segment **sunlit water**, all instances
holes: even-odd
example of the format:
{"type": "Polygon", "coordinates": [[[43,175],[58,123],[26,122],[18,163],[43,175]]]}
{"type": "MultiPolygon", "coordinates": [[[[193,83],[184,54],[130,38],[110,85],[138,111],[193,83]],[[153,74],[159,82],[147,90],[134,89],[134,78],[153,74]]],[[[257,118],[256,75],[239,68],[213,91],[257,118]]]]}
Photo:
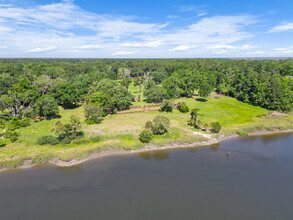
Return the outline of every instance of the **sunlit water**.
{"type": "Polygon", "coordinates": [[[149,219],[174,219],[178,220],[193,219],[221,219],[225,220],[252,219],[293,219],[293,134],[284,134],[280,135],[229,139],[218,145],[203,148],[183,149],[153,152],[134,155],[113,156],[94,160],[69,168],[65,168],[50,166],[19,171],[0,173],[0,219],[36,220],[56,220],[121,219],[134,220],[149,219]],[[227,152],[231,152],[228,158],[227,152]]]}

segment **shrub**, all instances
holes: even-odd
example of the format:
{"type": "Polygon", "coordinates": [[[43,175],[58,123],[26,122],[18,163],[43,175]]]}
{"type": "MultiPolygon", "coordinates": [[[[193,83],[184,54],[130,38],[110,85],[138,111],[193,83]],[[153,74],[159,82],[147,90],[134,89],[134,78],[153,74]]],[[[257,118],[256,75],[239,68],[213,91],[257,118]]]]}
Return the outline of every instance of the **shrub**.
{"type": "Polygon", "coordinates": [[[81,138],[82,139],[74,139],[73,142],[75,144],[82,144],[87,142],[87,141],[81,138]]]}
{"type": "Polygon", "coordinates": [[[243,131],[239,130],[241,131],[237,131],[236,133],[241,136],[247,136],[248,134],[248,132],[244,130],[243,131]]]}
{"type": "Polygon", "coordinates": [[[101,122],[104,111],[102,107],[100,105],[92,104],[88,104],[84,106],[86,122],[88,124],[97,124],[101,122]]]}
{"type": "Polygon", "coordinates": [[[151,142],[153,136],[151,131],[149,130],[143,130],[139,135],[139,140],[143,143],[150,143],[150,140],[151,142]]]}
{"type": "Polygon", "coordinates": [[[49,95],[44,95],[37,99],[35,106],[35,110],[38,115],[42,117],[44,117],[55,116],[59,114],[59,110],[57,102],[54,98],[49,95]]]}
{"type": "Polygon", "coordinates": [[[89,125],[96,124],[97,124],[94,120],[88,119],[84,121],[87,122],[85,123],[89,125]]]}
{"type": "Polygon", "coordinates": [[[19,137],[19,134],[16,132],[12,132],[10,135],[10,141],[13,143],[17,141],[19,137]]]}
{"type": "Polygon", "coordinates": [[[52,136],[41,136],[43,137],[39,137],[37,141],[37,144],[40,145],[44,145],[48,144],[49,145],[56,145],[60,142],[59,141],[56,137],[52,136]]]}
{"type": "Polygon", "coordinates": [[[203,125],[202,121],[201,120],[197,120],[197,125],[198,127],[202,127],[203,125]]]}
{"type": "Polygon", "coordinates": [[[60,143],[63,144],[69,144],[75,139],[71,136],[66,136],[68,137],[63,137],[65,138],[61,139],[60,143]]]}
{"type": "Polygon", "coordinates": [[[185,102],[179,102],[177,105],[177,109],[182,113],[186,113],[189,112],[189,108],[185,102]]]}
{"type": "Polygon", "coordinates": [[[166,100],[162,102],[161,107],[161,111],[166,112],[172,112],[173,110],[173,101],[169,100],[166,100]]]}
{"type": "Polygon", "coordinates": [[[15,117],[13,117],[8,126],[8,130],[14,131],[15,130],[19,128],[20,128],[20,124],[18,119],[15,117]]]}
{"type": "Polygon", "coordinates": [[[30,119],[26,117],[27,118],[25,118],[21,120],[19,120],[19,126],[22,127],[26,127],[30,126],[30,119]]]}
{"type": "Polygon", "coordinates": [[[153,125],[152,130],[153,134],[159,135],[163,134],[167,132],[169,127],[170,127],[170,121],[167,117],[163,116],[159,116],[161,115],[157,116],[156,116],[153,121],[153,125]]]}
{"type": "Polygon", "coordinates": [[[219,122],[212,122],[211,125],[211,129],[213,133],[219,133],[219,132],[221,129],[222,128],[219,122]]]}
{"type": "Polygon", "coordinates": [[[152,121],[147,121],[145,124],[145,129],[149,130],[152,129],[153,125],[152,121]]]}
{"type": "Polygon", "coordinates": [[[72,140],[79,138],[84,137],[84,132],[79,130],[81,126],[79,119],[80,118],[74,117],[76,116],[71,116],[70,118],[70,122],[65,124],[64,125],[61,121],[57,121],[54,126],[53,131],[58,137],[58,140],[63,144],[67,144],[71,143],[72,140]]]}
{"type": "Polygon", "coordinates": [[[209,127],[208,124],[203,124],[203,130],[206,131],[207,131],[209,127]]]}
{"type": "Polygon", "coordinates": [[[93,142],[99,142],[100,141],[100,137],[98,136],[93,136],[89,139],[93,142]]]}
{"type": "Polygon", "coordinates": [[[191,118],[192,119],[188,120],[187,124],[188,122],[188,125],[193,126],[195,128],[200,128],[198,124],[198,119],[197,121],[198,116],[203,115],[198,113],[200,110],[198,109],[191,109],[191,114],[190,112],[191,118]]]}
{"type": "Polygon", "coordinates": [[[5,147],[6,145],[6,141],[2,139],[0,139],[0,147],[5,147]]]}

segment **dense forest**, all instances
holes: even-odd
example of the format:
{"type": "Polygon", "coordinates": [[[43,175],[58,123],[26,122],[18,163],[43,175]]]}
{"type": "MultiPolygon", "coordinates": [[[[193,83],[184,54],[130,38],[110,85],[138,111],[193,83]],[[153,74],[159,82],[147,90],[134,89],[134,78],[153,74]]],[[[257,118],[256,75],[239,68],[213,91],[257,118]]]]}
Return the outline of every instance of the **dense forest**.
{"type": "Polygon", "coordinates": [[[282,111],[291,111],[293,104],[293,60],[283,60],[279,61],[269,60],[213,60],[209,59],[195,60],[101,60],[67,59],[3,59],[0,63],[0,85],[1,89],[0,106],[2,123],[12,118],[23,119],[27,117],[51,117],[58,114],[58,105],[68,108],[73,108],[83,103],[88,103],[88,112],[96,111],[100,114],[116,113],[117,109],[129,107],[134,98],[127,88],[133,80],[135,85],[139,86],[143,91],[145,101],[152,103],[159,103],[166,99],[173,99],[181,97],[190,97],[195,93],[206,98],[212,91],[235,98],[243,102],[273,110],[282,111]],[[96,105],[97,109],[90,105],[96,105]]]}

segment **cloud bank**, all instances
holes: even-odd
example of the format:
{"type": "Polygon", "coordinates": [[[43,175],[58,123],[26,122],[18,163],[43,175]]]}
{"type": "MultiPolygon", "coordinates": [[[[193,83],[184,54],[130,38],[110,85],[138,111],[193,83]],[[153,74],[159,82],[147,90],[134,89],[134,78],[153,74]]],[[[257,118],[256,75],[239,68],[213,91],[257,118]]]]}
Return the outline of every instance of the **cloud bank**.
{"type": "MultiPolygon", "coordinates": [[[[256,35],[249,28],[259,23],[257,17],[249,14],[208,16],[206,6],[180,6],[178,13],[194,12],[197,16],[189,21],[189,23],[175,26],[168,22],[152,22],[142,21],[137,17],[128,15],[98,14],[83,9],[71,1],[63,1],[58,3],[25,7],[15,6],[11,4],[0,4],[0,57],[68,57],[111,58],[119,56],[139,58],[200,57],[236,56],[240,54],[250,56],[272,54],[289,54],[293,50],[288,48],[281,50],[271,49],[272,53],[260,49],[252,50],[258,46],[251,43],[256,35]]],[[[277,32],[293,31],[293,23],[288,22],[269,28],[266,34],[273,34],[277,32]]],[[[172,20],[178,19],[180,15],[173,15],[172,20]]]]}

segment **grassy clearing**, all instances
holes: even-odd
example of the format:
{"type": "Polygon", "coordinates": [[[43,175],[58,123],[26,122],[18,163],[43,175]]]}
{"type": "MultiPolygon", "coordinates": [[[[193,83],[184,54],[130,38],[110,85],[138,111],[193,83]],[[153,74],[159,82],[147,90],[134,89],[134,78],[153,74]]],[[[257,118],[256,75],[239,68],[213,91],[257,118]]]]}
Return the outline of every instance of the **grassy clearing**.
{"type": "MultiPolygon", "coordinates": [[[[138,135],[144,126],[145,122],[152,119],[158,115],[164,115],[171,119],[171,127],[168,133],[161,136],[155,136],[152,143],[159,145],[163,145],[176,142],[182,143],[202,142],[208,140],[199,135],[194,135],[194,131],[199,131],[187,125],[187,121],[190,117],[189,113],[182,114],[177,109],[172,113],[150,112],[107,116],[101,124],[95,125],[87,125],[83,123],[83,129],[87,138],[92,135],[99,135],[102,139],[96,143],[77,144],[50,146],[36,146],[36,142],[39,137],[52,134],[51,130],[58,120],[65,122],[69,121],[70,116],[73,115],[79,116],[84,122],[83,106],[77,108],[65,110],[60,107],[60,112],[61,118],[57,119],[47,120],[33,123],[30,127],[19,129],[20,134],[20,138],[18,142],[2,148],[0,148],[0,166],[16,167],[22,164],[23,160],[31,158],[34,163],[39,164],[46,162],[52,158],[57,157],[62,160],[67,161],[74,158],[81,159],[92,153],[104,150],[129,149],[138,149],[144,146],[138,140],[138,135]]],[[[269,114],[268,110],[240,102],[232,98],[223,96],[210,96],[205,102],[198,97],[177,99],[176,102],[186,102],[190,109],[195,108],[199,108],[202,115],[198,118],[204,123],[210,124],[212,122],[216,121],[220,122],[223,127],[221,131],[222,134],[229,135],[237,133],[243,135],[256,130],[293,129],[293,115],[289,114],[287,118],[263,119],[257,116],[269,114]]],[[[139,103],[133,103],[136,105],[148,105],[143,101],[139,103]]]]}

